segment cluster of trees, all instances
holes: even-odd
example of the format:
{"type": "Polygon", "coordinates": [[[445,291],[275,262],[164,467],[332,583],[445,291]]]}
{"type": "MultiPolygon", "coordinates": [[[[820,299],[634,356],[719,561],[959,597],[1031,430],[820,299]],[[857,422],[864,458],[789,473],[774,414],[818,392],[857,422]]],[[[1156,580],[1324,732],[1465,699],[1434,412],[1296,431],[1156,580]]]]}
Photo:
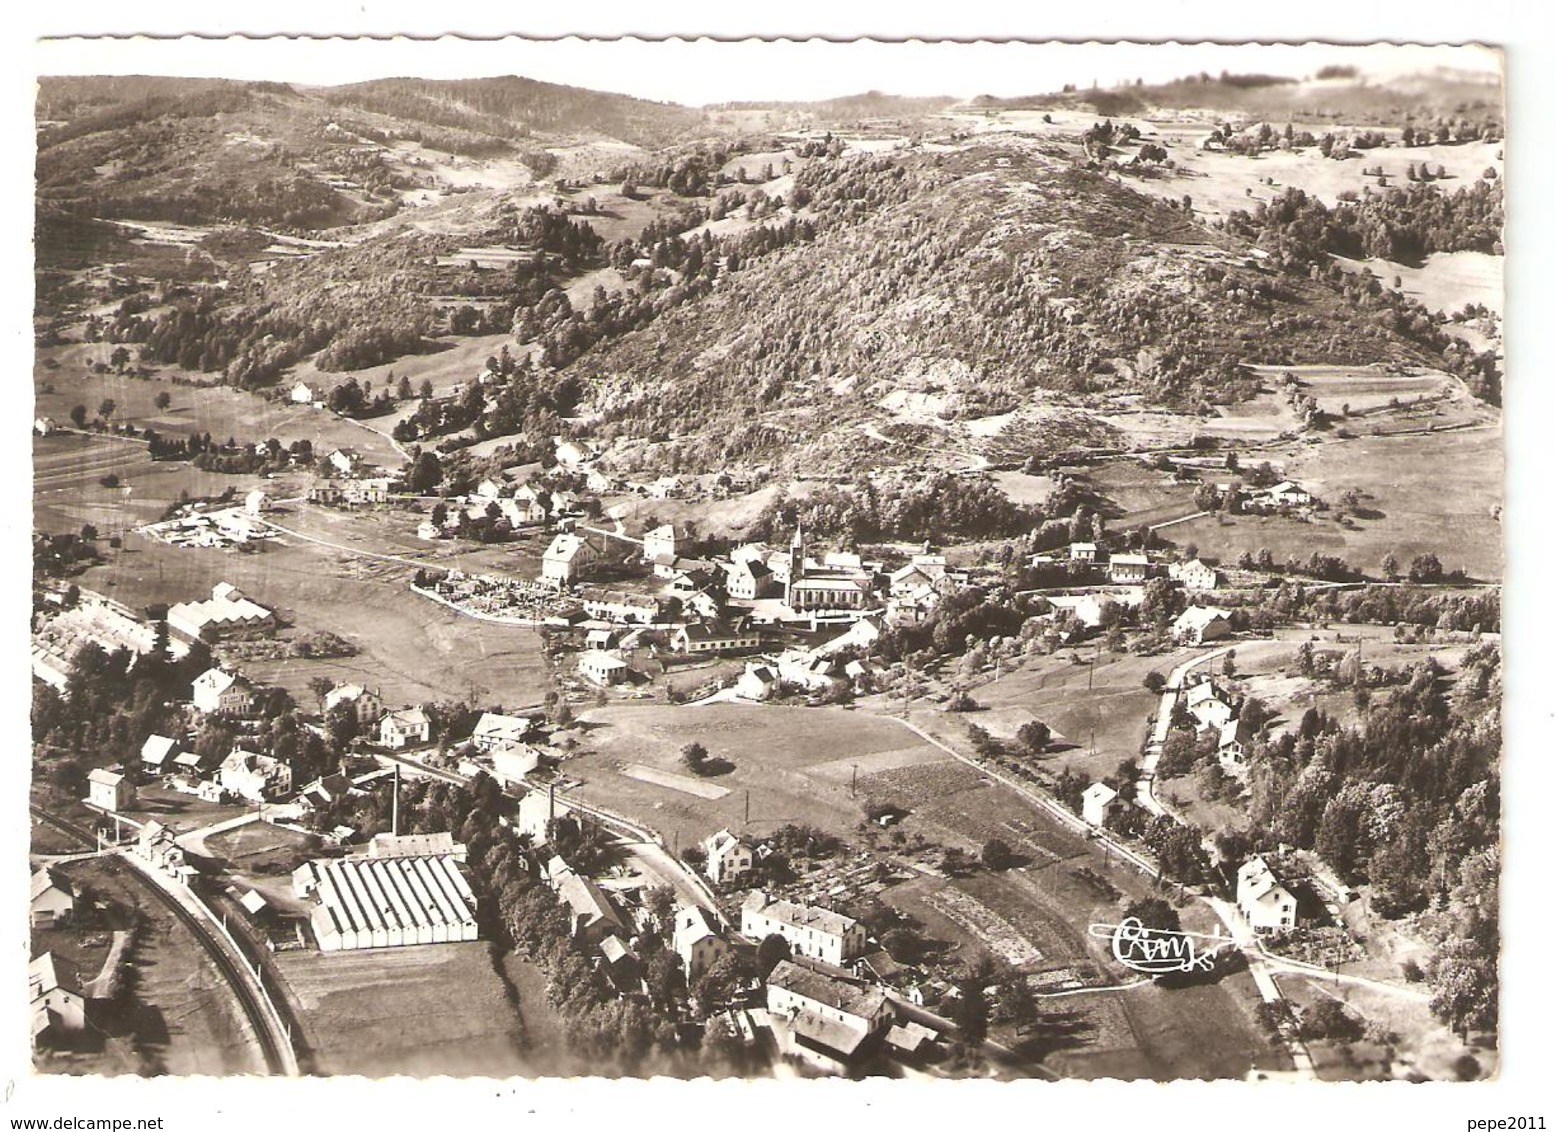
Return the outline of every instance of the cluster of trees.
{"type": "Polygon", "coordinates": [[[645,186],[668,190],[676,196],[689,197],[705,196],[728,179],[722,172],[723,167],[742,151],[740,144],[733,142],[700,142],[683,150],[660,156],[650,161],[633,161],[615,167],[611,172],[611,179],[623,183],[623,195],[632,197],[634,187],[645,186]]]}
{"type": "Polygon", "coordinates": [[[1291,186],[1269,202],[1260,202],[1252,213],[1236,210],[1226,219],[1226,229],[1268,248],[1314,262],[1333,254],[1354,258],[1378,257],[1403,262],[1419,262],[1424,256],[1438,252],[1477,251],[1495,254],[1502,253],[1503,195],[1500,181],[1477,180],[1450,193],[1433,183],[1417,183],[1375,192],[1368,186],[1358,198],[1340,201],[1332,208],[1300,189],[1291,186]]]}
{"type": "Polygon", "coordinates": [[[959,656],[980,642],[1016,634],[1037,609],[1036,604],[1008,589],[970,586],[946,595],[920,623],[886,626],[874,646],[874,654],[883,662],[889,664],[916,656],[959,656]]]}
{"type": "Polygon", "coordinates": [[[52,533],[34,531],[32,545],[33,576],[57,578],[75,576],[100,561],[100,553],[95,543],[96,531],[90,539],[72,532],[52,533]]]}
{"type": "Polygon", "coordinates": [[[798,500],[783,494],[768,503],[749,528],[754,538],[779,539],[799,525],[819,536],[860,542],[884,539],[982,539],[1013,536],[1029,530],[1044,516],[1041,510],[1013,503],[992,481],[982,477],[938,473],[921,480],[880,482],[862,478],[847,486],[829,485],[798,500]]]}

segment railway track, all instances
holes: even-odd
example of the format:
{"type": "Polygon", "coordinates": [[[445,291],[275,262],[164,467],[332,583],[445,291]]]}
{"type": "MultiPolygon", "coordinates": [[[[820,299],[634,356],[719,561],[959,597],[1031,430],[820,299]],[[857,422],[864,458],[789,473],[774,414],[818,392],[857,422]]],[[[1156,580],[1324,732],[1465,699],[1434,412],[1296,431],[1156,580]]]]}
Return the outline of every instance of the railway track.
{"type": "MultiPolygon", "coordinates": [[[[261,997],[250,984],[250,975],[221,943],[210,927],[134,863],[127,860],[130,873],[193,934],[233,991],[260,1045],[267,1071],[275,1075],[295,1075],[296,1058],[283,1022],[277,1033],[278,1018],[272,1017],[261,997]]],[[[84,844],[96,848],[96,834],[31,804],[30,809],[35,818],[84,844]]]]}

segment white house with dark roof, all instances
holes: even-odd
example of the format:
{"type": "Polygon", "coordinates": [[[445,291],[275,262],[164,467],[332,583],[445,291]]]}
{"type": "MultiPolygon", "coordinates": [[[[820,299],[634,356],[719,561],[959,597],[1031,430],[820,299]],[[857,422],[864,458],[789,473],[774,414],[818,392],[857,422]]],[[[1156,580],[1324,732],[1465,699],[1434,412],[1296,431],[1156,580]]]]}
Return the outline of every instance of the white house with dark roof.
{"type": "Polygon", "coordinates": [[[674,559],[677,552],[677,537],[673,525],[665,524],[644,533],[643,539],[643,557],[647,562],[663,557],[674,559]]]}
{"type": "Polygon", "coordinates": [[[723,956],[729,952],[730,945],[713,917],[700,906],[681,907],[676,910],[671,942],[673,950],[680,960],[688,983],[693,984],[723,956]]]}
{"type": "Polygon", "coordinates": [[[1218,731],[1234,718],[1235,712],[1225,692],[1212,680],[1206,679],[1188,687],[1184,697],[1187,710],[1196,719],[1197,730],[1214,729],[1218,731]]]}
{"type": "Polygon", "coordinates": [[[383,703],[380,695],[357,684],[341,684],[331,689],[326,695],[324,701],[324,710],[327,715],[340,705],[349,705],[359,725],[366,727],[376,723],[383,715],[383,703]]]}
{"type": "Polygon", "coordinates": [[[598,556],[593,546],[582,536],[570,533],[562,533],[555,536],[543,555],[541,579],[559,587],[566,586],[585,575],[598,556]]]}
{"type": "Polygon", "coordinates": [[[1236,895],[1236,907],[1243,919],[1257,932],[1271,932],[1291,929],[1297,925],[1297,897],[1280,882],[1262,857],[1254,856],[1239,868],[1236,895]]]}
{"type": "Polygon", "coordinates": [[[881,988],[820,970],[802,961],[784,960],[777,964],[767,978],[766,1001],[769,1014],[784,1023],[793,1044],[793,1052],[822,1068],[839,1071],[851,1063],[891,1027],[896,1017],[896,1007],[881,988]]]}
{"type": "Polygon", "coordinates": [[[779,687],[779,679],[777,673],[769,664],[747,664],[744,673],[736,680],[735,691],[738,698],[760,701],[770,698],[779,687]]]}
{"type": "Polygon", "coordinates": [[[257,803],[276,800],[290,793],[292,789],[292,771],[289,763],[265,754],[234,748],[220,766],[218,779],[222,788],[235,796],[257,803]]]}
{"type": "Polygon", "coordinates": [[[44,952],[29,963],[28,972],[32,1038],[36,1041],[49,1033],[62,1038],[82,1031],[86,1024],[86,1001],[81,978],[78,969],[67,960],[50,952],[44,952]]]}
{"type": "Polygon", "coordinates": [[[1144,554],[1115,554],[1110,557],[1108,565],[1109,580],[1116,584],[1138,584],[1144,582],[1148,575],[1150,566],[1149,559],[1144,554]]]}
{"type": "Polygon", "coordinates": [[[485,712],[478,719],[472,734],[471,743],[477,750],[488,753],[502,747],[523,744],[534,728],[534,720],[528,717],[510,715],[494,712],[485,712]]]}
{"type": "Polygon", "coordinates": [[[392,749],[401,749],[408,746],[426,743],[430,738],[430,719],[422,707],[411,707],[388,713],[379,721],[379,745],[392,749]]]}
{"type": "Polygon", "coordinates": [[[852,918],[832,910],[805,905],[782,899],[773,899],[760,889],[748,894],[741,906],[741,935],[758,942],[770,934],[780,935],[788,942],[794,954],[841,966],[863,954],[866,938],[865,926],[852,918]]]}
{"type": "Polygon", "coordinates": [[[722,829],[702,842],[706,857],[704,869],[710,880],[716,885],[723,885],[749,873],[753,865],[752,850],[727,829],[722,829]]]}
{"type": "Polygon", "coordinates": [[[252,707],[254,699],[253,691],[247,680],[240,675],[227,672],[219,668],[212,668],[201,674],[192,682],[192,700],[196,709],[206,714],[215,713],[234,715],[246,714],[252,707]]]}

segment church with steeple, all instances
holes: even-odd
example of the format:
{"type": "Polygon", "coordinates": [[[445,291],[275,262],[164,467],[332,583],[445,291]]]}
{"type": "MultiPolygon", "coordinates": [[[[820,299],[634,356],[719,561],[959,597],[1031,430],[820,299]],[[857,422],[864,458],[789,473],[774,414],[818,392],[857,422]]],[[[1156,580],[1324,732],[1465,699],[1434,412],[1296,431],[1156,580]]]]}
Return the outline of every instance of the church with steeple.
{"type": "Polygon", "coordinates": [[[793,612],[802,613],[829,610],[862,610],[869,606],[873,592],[873,577],[861,567],[856,555],[830,556],[827,563],[819,566],[808,558],[803,525],[797,524],[789,549],[787,579],[785,585],[785,602],[793,612]],[[832,558],[840,558],[845,561],[833,563],[832,558]]]}

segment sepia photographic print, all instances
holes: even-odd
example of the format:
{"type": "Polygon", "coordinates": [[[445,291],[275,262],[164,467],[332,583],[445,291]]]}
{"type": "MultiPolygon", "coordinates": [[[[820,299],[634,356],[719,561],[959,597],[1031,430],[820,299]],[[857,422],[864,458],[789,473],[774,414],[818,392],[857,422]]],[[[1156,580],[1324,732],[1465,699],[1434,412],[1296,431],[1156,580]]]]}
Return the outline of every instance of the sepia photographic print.
{"type": "Polygon", "coordinates": [[[642,1078],[1037,1082],[1481,1082],[1499,1077],[1502,690],[1505,56],[1485,45],[626,40],[316,44],[317,49],[120,40],[39,52],[35,112],[32,424],[29,1072],[77,1077],[642,1078]]]}

